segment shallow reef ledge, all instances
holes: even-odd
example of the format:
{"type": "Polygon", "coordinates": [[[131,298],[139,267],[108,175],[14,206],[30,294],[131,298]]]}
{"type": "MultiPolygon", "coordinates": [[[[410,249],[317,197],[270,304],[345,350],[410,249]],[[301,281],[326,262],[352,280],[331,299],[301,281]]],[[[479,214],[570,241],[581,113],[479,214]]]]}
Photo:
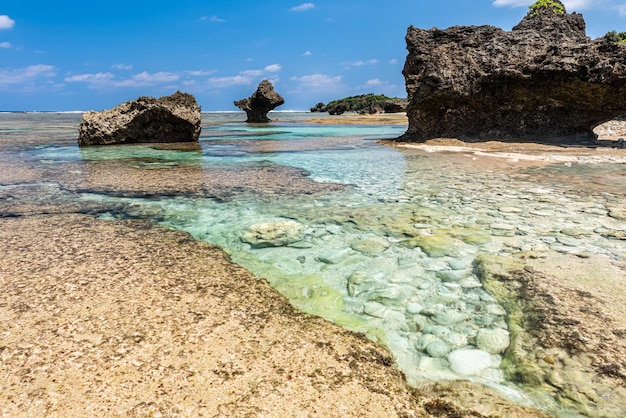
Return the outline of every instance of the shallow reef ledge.
{"type": "Polygon", "coordinates": [[[625,364],[626,348],[626,261],[612,260],[602,256],[587,254],[577,255],[552,253],[521,253],[507,257],[490,254],[478,256],[476,270],[486,290],[499,299],[507,311],[507,319],[512,342],[506,352],[502,366],[508,378],[519,383],[547,404],[557,401],[562,405],[585,416],[621,417],[626,409],[625,364]]]}
{"type": "Polygon", "coordinates": [[[219,248],[194,240],[185,233],[165,229],[140,221],[102,221],[88,215],[66,213],[0,218],[0,239],[4,244],[0,269],[1,313],[5,325],[0,336],[1,373],[0,410],[6,416],[255,416],[340,416],[344,417],[509,416],[526,417],[545,416],[540,412],[514,404],[488,388],[469,382],[455,382],[410,388],[388,352],[361,335],[350,332],[322,319],[298,312],[264,280],[231,263],[227,255],[219,248]]]}
{"type": "Polygon", "coordinates": [[[491,26],[456,26],[443,30],[435,28],[428,30],[409,27],[406,37],[408,53],[403,72],[409,100],[407,111],[409,126],[401,141],[419,142],[438,137],[457,138],[467,141],[503,140],[567,143],[592,142],[595,138],[593,128],[626,113],[626,46],[603,38],[591,40],[586,36],[583,16],[576,13],[561,13],[546,7],[531,12],[510,32],[491,26]]]}

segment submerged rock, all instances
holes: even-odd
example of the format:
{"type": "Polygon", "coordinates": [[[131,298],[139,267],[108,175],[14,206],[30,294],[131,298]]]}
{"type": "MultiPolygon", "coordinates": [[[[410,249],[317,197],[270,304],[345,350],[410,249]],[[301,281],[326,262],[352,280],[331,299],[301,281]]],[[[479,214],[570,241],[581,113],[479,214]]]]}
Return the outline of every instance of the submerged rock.
{"type": "Polygon", "coordinates": [[[486,351],[474,349],[459,349],[450,353],[447,360],[449,361],[451,370],[458,374],[470,376],[473,375],[479,375],[487,369],[494,366],[494,363],[490,354],[486,351]]]}
{"type": "Polygon", "coordinates": [[[304,227],[302,224],[289,220],[276,222],[264,222],[251,225],[248,230],[243,235],[241,239],[245,242],[250,244],[254,248],[279,247],[288,245],[302,240],[304,227]]]}
{"type": "Polygon", "coordinates": [[[465,140],[536,140],[548,142],[567,140],[594,139],[593,128],[626,112],[626,46],[609,42],[605,39],[589,40],[585,32],[585,23],[581,14],[560,12],[560,8],[540,7],[533,10],[510,32],[491,26],[455,26],[444,30],[436,29],[426,30],[410,27],[406,36],[408,54],[403,72],[409,99],[408,110],[409,128],[400,140],[421,142],[436,137],[454,137],[465,140]]]}
{"type": "Polygon", "coordinates": [[[504,350],[503,370],[510,379],[523,382],[526,389],[547,398],[552,397],[562,405],[575,412],[587,416],[622,416],[626,406],[626,389],[623,382],[626,377],[626,344],[623,337],[626,333],[626,285],[623,280],[626,263],[595,255],[585,255],[585,259],[574,255],[547,253],[522,253],[506,256],[484,254],[477,258],[476,270],[486,290],[499,299],[506,308],[509,338],[504,330],[480,329],[475,340],[479,348],[494,353],[504,350]],[[510,346],[503,347],[510,337],[510,346]]]}
{"type": "Polygon", "coordinates": [[[271,82],[267,80],[263,80],[258,86],[256,91],[251,97],[233,102],[237,107],[245,111],[247,115],[247,123],[266,123],[271,120],[266,116],[270,111],[279,106],[285,103],[282,96],[275,92],[274,88],[271,82]]]}
{"type": "Polygon", "coordinates": [[[141,143],[191,142],[197,141],[201,130],[201,109],[192,95],[178,91],[170,96],[165,96],[157,99],[147,96],[126,102],[109,110],[105,110],[101,112],[90,111],[84,114],[78,129],[79,133],[78,146],[141,143]]]}

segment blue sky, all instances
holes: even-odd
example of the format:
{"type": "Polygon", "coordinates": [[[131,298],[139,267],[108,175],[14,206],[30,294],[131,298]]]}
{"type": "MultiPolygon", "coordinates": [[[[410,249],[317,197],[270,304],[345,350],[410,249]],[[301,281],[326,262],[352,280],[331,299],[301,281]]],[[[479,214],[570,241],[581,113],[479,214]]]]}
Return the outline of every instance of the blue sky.
{"type": "MultiPolygon", "coordinates": [[[[236,110],[232,102],[250,95],[262,79],[268,78],[287,102],[280,109],[305,110],[321,101],[370,92],[392,96],[406,96],[401,72],[406,54],[404,36],[409,25],[423,28],[491,24],[509,30],[522,19],[533,0],[387,0],[314,0],[310,2],[277,0],[253,1],[178,1],[142,0],[73,1],[0,0],[0,110],[101,110],[143,95],[159,97],[180,90],[193,94],[204,110],[236,110]]],[[[626,31],[626,0],[573,0],[564,2],[568,10],[584,13],[588,35],[595,39],[610,30],[626,31]]]]}

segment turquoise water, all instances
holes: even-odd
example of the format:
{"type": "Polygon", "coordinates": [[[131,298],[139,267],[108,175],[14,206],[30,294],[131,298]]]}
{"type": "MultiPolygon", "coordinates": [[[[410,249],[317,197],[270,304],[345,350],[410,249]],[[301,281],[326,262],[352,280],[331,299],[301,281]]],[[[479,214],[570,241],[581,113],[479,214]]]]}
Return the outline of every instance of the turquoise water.
{"type": "MultiPolygon", "coordinates": [[[[309,114],[284,114],[268,126],[246,125],[239,114],[203,114],[203,129],[199,144],[178,148],[145,145],[78,148],[75,143],[80,115],[51,114],[37,115],[0,114],[0,156],[35,167],[46,166],[45,182],[67,201],[99,206],[100,219],[141,218],[190,233],[194,238],[221,246],[238,263],[269,282],[300,309],[365,334],[389,348],[412,385],[424,380],[469,379],[497,388],[518,402],[532,402],[513,382],[507,382],[499,367],[509,336],[503,307],[483,289],[472,268],[478,253],[510,254],[522,251],[592,252],[616,259],[626,253],[626,241],[604,239],[607,231],[626,231],[626,223],[606,216],[607,206],[623,200],[626,190],[619,187],[597,191],[572,187],[571,181],[560,181],[562,173],[573,178],[588,176],[588,166],[516,167],[481,162],[456,154],[428,154],[382,146],[375,141],[404,134],[405,126],[374,126],[319,125],[308,123],[309,114]],[[344,187],[313,192],[276,190],[243,176],[246,188],[232,187],[226,198],[216,199],[207,194],[168,193],[162,196],[140,192],[117,195],[114,190],[67,189],[68,172],[80,174],[104,163],[144,171],[146,178],[181,169],[198,170],[208,177],[225,168],[237,184],[237,172],[260,167],[293,167],[305,170],[310,181],[344,187]],[[493,346],[480,345],[477,335],[485,330],[498,336],[493,346]],[[569,228],[585,230],[574,237],[560,232],[569,228]]],[[[595,165],[595,175],[604,170],[612,176],[625,176],[624,166],[595,165]]]]}

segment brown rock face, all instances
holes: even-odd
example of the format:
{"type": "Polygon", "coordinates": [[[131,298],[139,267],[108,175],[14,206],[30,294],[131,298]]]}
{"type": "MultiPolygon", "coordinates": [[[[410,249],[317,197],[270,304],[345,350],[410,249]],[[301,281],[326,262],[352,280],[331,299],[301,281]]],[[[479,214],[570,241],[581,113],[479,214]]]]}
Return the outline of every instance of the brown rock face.
{"type": "Polygon", "coordinates": [[[255,92],[251,97],[233,102],[237,107],[245,111],[247,115],[247,123],[266,123],[270,121],[267,115],[270,111],[279,106],[285,103],[282,96],[275,92],[273,85],[267,80],[263,80],[258,86],[257,90],[255,92]]]}
{"type": "Polygon", "coordinates": [[[99,112],[92,111],[85,113],[79,127],[79,146],[119,144],[142,143],[188,142],[197,141],[201,130],[201,118],[200,107],[193,96],[186,93],[177,92],[170,96],[165,96],[158,99],[151,97],[140,97],[135,100],[124,103],[112,109],[99,112]]]}
{"type": "Polygon", "coordinates": [[[593,127],[626,113],[626,46],[610,43],[602,39],[591,41],[586,37],[583,17],[579,14],[559,14],[544,7],[536,14],[530,13],[510,32],[491,26],[452,27],[446,30],[409,28],[406,38],[408,54],[403,72],[409,100],[408,110],[409,128],[400,140],[419,142],[438,137],[454,137],[465,140],[526,140],[546,142],[557,142],[595,139],[593,127]]]}

